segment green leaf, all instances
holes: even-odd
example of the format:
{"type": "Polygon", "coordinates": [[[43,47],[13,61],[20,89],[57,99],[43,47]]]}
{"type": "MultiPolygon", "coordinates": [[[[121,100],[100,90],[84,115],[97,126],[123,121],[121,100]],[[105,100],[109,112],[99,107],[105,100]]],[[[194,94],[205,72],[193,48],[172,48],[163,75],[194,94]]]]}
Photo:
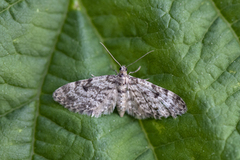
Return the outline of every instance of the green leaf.
{"type": "Polygon", "coordinates": [[[167,1],[163,0],[145,1],[129,0],[125,1],[101,0],[97,1],[89,0],[40,0],[0,0],[0,155],[1,159],[130,159],[226,159],[240,159],[240,40],[240,1],[213,1],[193,0],[167,1]],[[141,78],[149,78],[150,82],[173,91],[183,98],[188,107],[188,112],[180,117],[157,120],[152,119],[138,120],[126,114],[121,118],[116,111],[110,115],[95,118],[71,112],[52,100],[52,94],[56,88],[70,82],[90,78],[92,74],[96,76],[114,74],[111,68],[119,68],[98,42],[103,42],[121,64],[129,64],[150,50],[156,50],[127,69],[133,71],[142,66],[141,70],[133,76],[141,78]]]}

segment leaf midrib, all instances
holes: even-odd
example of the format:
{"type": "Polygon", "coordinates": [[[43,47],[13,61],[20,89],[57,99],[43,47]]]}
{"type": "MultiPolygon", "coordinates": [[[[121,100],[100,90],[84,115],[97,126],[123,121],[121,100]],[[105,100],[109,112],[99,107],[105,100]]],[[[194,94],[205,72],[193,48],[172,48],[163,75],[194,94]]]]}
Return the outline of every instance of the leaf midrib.
{"type": "Polygon", "coordinates": [[[70,1],[68,1],[68,5],[66,5],[66,10],[64,14],[64,18],[61,25],[58,26],[60,26],[58,31],[56,35],[57,35],[57,37],[51,51],[50,50],[51,55],[50,53],[48,60],[48,63],[46,67],[45,72],[43,75],[42,81],[40,83],[38,94],[36,96],[39,100],[37,104],[36,105],[36,112],[33,124],[32,145],[31,157],[33,158],[34,153],[34,144],[36,140],[35,136],[37,124],[37,120],[39,115],[39,109],[41,100],[40,99],[45,81],[48,74],[49,68],[50,68],[54,53],[55,53],[56,47],[63,29],[63,27],[66,21],[68,12],[68,7],[70,3],[70,1]]]}

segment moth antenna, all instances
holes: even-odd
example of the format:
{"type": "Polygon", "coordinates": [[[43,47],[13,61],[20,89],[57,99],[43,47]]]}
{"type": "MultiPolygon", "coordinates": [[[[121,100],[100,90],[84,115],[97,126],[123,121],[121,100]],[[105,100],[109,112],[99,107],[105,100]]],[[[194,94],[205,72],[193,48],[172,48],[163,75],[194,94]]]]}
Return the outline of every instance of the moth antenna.
{"type": "Polygon", "coordinates": [[[135,63],[147,55],[152,52],[154,52],[154,50],[153,50],[151,51],[150,51],[145,54],[132,63],[126,66],[127,67],[128,67],[133,64],[135,63]]]}
{"type": "Polygon", "coordinates": [[[100,43],[106,50],[116,63],[118,63],[118,64],[121,68],[121,65],[114,57],[106,47],[101,41],[100,43]]]}

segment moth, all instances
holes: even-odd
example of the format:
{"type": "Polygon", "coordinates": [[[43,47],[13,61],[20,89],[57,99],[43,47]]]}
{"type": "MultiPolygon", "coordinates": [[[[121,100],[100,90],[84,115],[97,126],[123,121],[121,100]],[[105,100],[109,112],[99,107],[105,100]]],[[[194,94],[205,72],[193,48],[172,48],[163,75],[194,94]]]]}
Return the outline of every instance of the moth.
{"type": "Polygon", "coordinates": [[[80,114],[85,114],[94,117],[99,117],[103,115],[109,114],[113,112],[116,105],[120,117],[123,117],[126,111],[130,115],[138,119],[143,119],[150,118],[161,119],[161,117],[167,117],[171,116],[175,118],[178,115],[182,115],[187,111],[187,107],[184,101],[176,94],[168,90],[153,84],[144,79],[136,78],[130,75],[140,70],[141,66],[134,72],[127,73],[127,67],[135,63],[142,58],[153,51],[147,53],[126,67],[118,62],[104,45],[105,44],[101,43],[106,50],[109,54],[120,67],[118,75],[106,75],[78,81],[69,83],[57,89],[53,94],[53,99],[71,111],[76,112],[80,114]]]}

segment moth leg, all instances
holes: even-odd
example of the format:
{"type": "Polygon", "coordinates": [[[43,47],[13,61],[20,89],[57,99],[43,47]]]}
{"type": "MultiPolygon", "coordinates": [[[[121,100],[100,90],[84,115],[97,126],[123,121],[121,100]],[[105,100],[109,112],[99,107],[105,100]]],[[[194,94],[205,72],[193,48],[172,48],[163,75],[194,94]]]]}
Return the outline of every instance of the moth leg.
{"type": "Polygon", "coordinates": [[[113,69],[112,65],[110,65],[111,70],[115,71],[116,74],[118,74],[117,70],[113,69]]]}
{"type": "Polygon", "coordinates": [[[139,68],[137,70],[133,72],[129,72],[128,76],[129,75],[137,72],[141,69],[141,66],[139,66],[139,68]]]}

